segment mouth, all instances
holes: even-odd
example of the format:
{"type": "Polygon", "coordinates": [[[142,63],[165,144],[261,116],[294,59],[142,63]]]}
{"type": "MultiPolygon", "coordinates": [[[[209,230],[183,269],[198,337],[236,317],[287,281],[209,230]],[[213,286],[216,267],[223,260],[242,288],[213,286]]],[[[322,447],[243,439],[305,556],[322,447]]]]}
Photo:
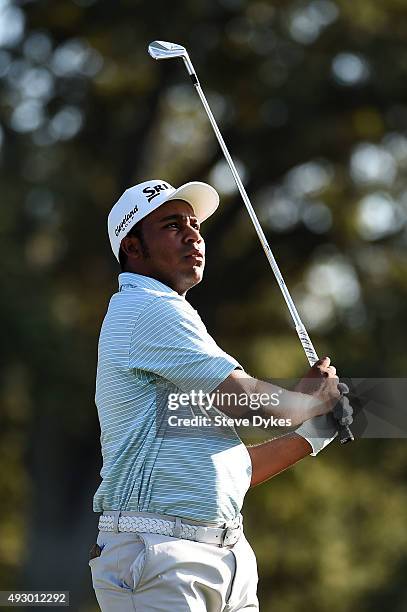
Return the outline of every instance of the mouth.
{"type": "Polygon", "coordinates": [[[204,258],[203,254],[199,251],[193,251],[184,257],[188,260],[195,263],[195,265],[202,265],[203,263],[204,258]]]}

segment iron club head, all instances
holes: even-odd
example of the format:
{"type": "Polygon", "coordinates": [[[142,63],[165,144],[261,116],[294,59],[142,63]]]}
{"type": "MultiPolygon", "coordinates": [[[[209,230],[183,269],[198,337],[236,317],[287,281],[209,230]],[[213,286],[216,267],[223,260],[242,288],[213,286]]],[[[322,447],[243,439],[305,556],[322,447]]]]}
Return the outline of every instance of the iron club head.
{"type": "Polygon", "coordinates": [[[151,57],[157,60],[164,59],[168,59],[187,56],[186,49],[182,46],[174,43],[163,41],[154,41],[148,46],[148,51],[151,57]]]}

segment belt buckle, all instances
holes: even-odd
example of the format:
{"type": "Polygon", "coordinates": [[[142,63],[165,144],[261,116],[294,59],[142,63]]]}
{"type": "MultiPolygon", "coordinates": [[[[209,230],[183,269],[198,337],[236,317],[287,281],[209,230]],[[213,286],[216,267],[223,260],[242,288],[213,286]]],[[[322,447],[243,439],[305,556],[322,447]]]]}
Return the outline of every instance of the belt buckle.
{"type": "Polygon", "coordinates": [[[235,528],[229,527],[225,529],[221,539],[221,543],[220,546],[233,546],[238,540],[240,536],[240,527],[235,528]]]}

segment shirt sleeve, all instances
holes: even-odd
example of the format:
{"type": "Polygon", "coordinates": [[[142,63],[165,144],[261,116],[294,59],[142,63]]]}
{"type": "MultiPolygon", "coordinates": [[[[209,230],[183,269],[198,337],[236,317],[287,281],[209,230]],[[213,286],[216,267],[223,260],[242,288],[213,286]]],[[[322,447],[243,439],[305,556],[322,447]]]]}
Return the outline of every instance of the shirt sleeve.
{"type": "Polygon", "coordinates": [[[129,366],[153,373],[169,381],[186,393],[201,390],[205,393],[210,393],[229,376],[234,369],[242,367],[235,359],[222,350],[208,333],[198,314],[186,300],[174,296],[166,297],[160,296],[154,298],[143,311],[136,321],[130,345],[129,366]]]}

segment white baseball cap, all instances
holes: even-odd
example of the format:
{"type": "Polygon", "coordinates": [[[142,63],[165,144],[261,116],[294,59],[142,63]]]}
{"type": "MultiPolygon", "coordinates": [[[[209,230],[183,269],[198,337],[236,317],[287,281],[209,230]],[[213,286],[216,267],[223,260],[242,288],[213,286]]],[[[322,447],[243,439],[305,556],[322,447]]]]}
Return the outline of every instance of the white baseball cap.
{"type": "Polygon", "coordinates": [[[108,232],[111,245],[114,254],[119,261],[120,243],[134,225],[153,211],[170,200],[179,199],[186,201],[191,205],[199,222],[206,220],[217,208],[219,204],[219,195],[213,187],[203,182],[188,182],[177,189],[165,181],[157,179],[143,182],[126,190],[112,208],[108,217],[108,232]]]}

